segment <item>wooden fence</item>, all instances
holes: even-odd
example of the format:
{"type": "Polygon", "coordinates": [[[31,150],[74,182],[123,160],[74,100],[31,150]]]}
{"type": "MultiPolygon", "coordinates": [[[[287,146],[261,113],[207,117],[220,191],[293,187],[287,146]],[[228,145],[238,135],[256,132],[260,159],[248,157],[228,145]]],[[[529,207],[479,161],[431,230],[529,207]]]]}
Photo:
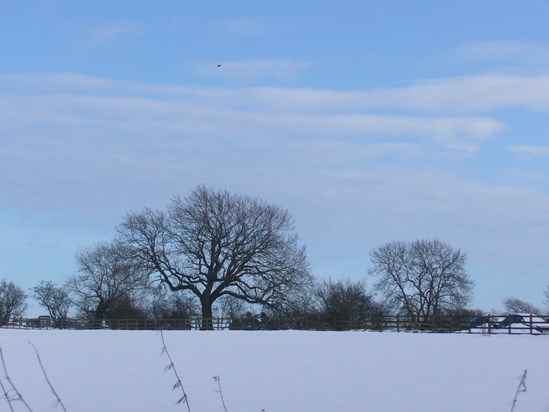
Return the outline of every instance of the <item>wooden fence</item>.
{"type": "Polygon", "coordinates": [[[549,334],[549,323],[546,316],[528,315],[520,315],[520,319],[507,316],[484,315],[473,318],[469,317],[448,317],[421,322],[404,316],[388,316],[359,319],[328,319],[317,316],[301,317],[267,317],[263,315],[256,315],[248,314],[242,317],[234,318],[225,318],[219,317],[204,321],[200,318],[158,319],[109,319],[105,320],[85,319],[71,319],[55,320],[45,316],[34,318],[20,318],[12,319],[0,327],[5,328],[30,329],[76,329],[143,330],[300,330],[339,331],[360,330],[406,332],[435,332],[439,333],[456,332],[491,334],[499,333],[514,334],[549,334]]]}

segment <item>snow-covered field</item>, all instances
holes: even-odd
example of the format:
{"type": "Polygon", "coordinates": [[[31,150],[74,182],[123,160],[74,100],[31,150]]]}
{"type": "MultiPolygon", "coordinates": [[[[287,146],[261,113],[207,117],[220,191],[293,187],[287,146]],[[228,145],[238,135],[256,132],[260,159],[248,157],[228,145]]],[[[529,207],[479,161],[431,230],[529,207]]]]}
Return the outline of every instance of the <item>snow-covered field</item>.
{"type": "MultiPolygon", "coordinates": [[[[519,394],[516,412],[549,412],[549,336],[518,336],[498,335],[487,337],[481,335],[354,332],[313,332],[291,331],[253,332],[220,331],[212,332],[188,331],[164,331],[166,344],[182,379],[192,412],[224,412],[214,376],[219,376],[228,412],[298,412],[379,411],[458,412],[509,411],[521,376],[527,368],[526,392],[519,394]]],[[[164,371],[169,359],[162,352],[161,333],[146,331],[41,331],[0,329],[0,343],[11,379],[35,412],[61,409],[53,406],[54,398],[45,381],[30,341],[37,347],[48,374],[69,412],[94,412],[187,411],[184,405],[175,405],[180,393],[171,390],[175,380],[172,370],[164,371]]],[[[0,410],[9,410],[7,402],[1,401],[0,410]]],[[[20,404],[12,403],[16,410],[25,410],[20,404]]],[[[1,370],[2,383],[7,384],[1,370]]]]}

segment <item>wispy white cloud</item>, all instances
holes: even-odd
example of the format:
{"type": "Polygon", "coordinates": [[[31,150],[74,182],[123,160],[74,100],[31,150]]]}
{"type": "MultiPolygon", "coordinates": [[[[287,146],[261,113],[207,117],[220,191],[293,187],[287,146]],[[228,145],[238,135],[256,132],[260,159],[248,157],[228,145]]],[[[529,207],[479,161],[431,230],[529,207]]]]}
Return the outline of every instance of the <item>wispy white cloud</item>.
{"type": "Polygon", "coordinates": [[[483,112],[511,108],[520,108],[542,110],[549,110],[549,76],[516,76],[494,75],[479,75],[430,81],[399,89],[380,90],[372,92],[371,98],[379,99],[378,106],[383,107],[390,107],[414,110],[425,110],[433,112],[468,113],[483,112]]]}
{"type": "Polygon", "coordinates": [[[524,145],[511,145],[505,147],[506,150],[520,155],[536,156],[549,156],[549,146],[524,145]]]}
{"type": "MultiPolygon", "coordinates": [[[[195,102],[216,106],[223,105],[278,112],[312,112],[334,114],[364,113],[370,111],[396,113],[425,113],[439,116],[485,113],[507,109],[516,109],[549,111],[549,75],[527,76],[493,75],[481,75],[432,80],[405,87],[365,90],[341,90],[279,87],[206,88],[168,85],[153,85],[131,82],[115,82],[108,79],[67,73],[63,74],[0,75],[0,84],[4,89],[13,90],[15,94],[39,92],[48,94],[75,93],[146,97],[150,96],[171,100],[191,99],[195,102]]],[[[215,63],[199,65],[204,72],[221,74],[226,68],[229,73],[239,73],[243,76],[279,76],[292,75],[305,68],[308,64],[279,61],[261,61],[256,63],[234,62],[223,63],[219,69],[215,63]]]]}
{"type": "Polygon", "coordinates": [[[267,24],[264,20],[258,18],[248,17],[240,17],[232,19],[221,21],[217,25],[222,31],[224,33],[230,35],[254,35],[261,32],[265,31],[267,24]]]}
{"type": "Polygon", "coordinates": [[[528,184],[534,183],[535,184],[544,184],[546,185],[549,181],[549,176],[546,174],[540,171],[524,169],[517,168],[513,168],[507,172],[510,177],[515,181],[517,181],[521,183],[525,182],[528,184]]]}
{"type": "Polygon", "coordinates": [[[385,110],[407,112],[424,112],[442,114],[458,114],[481,113],[512,108],[548,111],[549,107],[549,76],[476,75],[425,81],[406,87],[347,91],[324,89],[282,88],[257,88],[249,95],[250,103],[261,105],[269,104],[271,109],[281,108],[287,110],[318,110],[354,112],[362,112],[370,110],[385,110]]]}
{"type": "Polygon", "coordinates": [[[422,104],[416,113],[395,114],[389,109],[403,104],[393,100],[393,93],[409,93],[410,104],[414,93],[418,99],[422,91],[385,90],[389,97],[383,100],[383,91],[348,92],[342,91],[280,88],[251,88],[233,89],[193,88],[120,82],[71,74],[56,75],[0,76],[0,86],[10,85],[9,94],[0,97],[0,172],[3,177],[0,189],[11,193],[8,203],[17,198],[23,201],[40,193],[55,207],[61,207],[75,193],[86,191],[109,197],[112,204],[124,197],[116,195],[117,191],[134,191],[136,181],[147,196],[180,185],[181,176],[194,176],[189,182],[214,181],[220,179],[230,185],[240,182],[275,179],[280,181],[280,165],[284,164],[290,176],[312,174],[305,179],[311,184],[320,172],[324,179],[342,179],[341,172],[348,176],[362,176],[363,164],[382,165],[386,159],[399,159],[414,162],[428,162],[449,152],[475,154],[487,139],[493,139],[506,125],[492,116],[439,114],[438,110],[427,111],[422,104]],[[205,163],[217,164],[215,168],[205,167],[205,163]],[[158,185],[159,176],[163,176],[164,184],[158,185]],[[381,100],[374,101],[371,94],[376,94],[381,100]]]}
{"type": "Polygon", "coordinates": [[[114,21],[93,29],[88,35],[86,47],[89,49],[93,49],[102,47],[127,37],[135,34],[139,32],[138,24],[128,21],[114,21]]]}
{"type": "Polygon", "coordinates": [[[460,60],[471,61],[509,62],[515,65],[522,64],[549,65],[549,46],[542,44],[538,44],[504,41],[486,41],[467,44],[460,47],[453,52],[453,57],[460,60]]]}
{"type": "Polygon", "coordinates": [[[233,80],[251,82],[262,80],[294,80],[312,65],[306,62],[299,62],[283,60],[243,60],[241,61],[225,61],[202,63],[195,65],[196,72],[201,75],[211,77],[216,77],[224,79],[233,79],[233,80]]]}
{"type": "MultiPolygon", "coordinates": [[[[114,130],[135,136],[141,136],[151,133],[161,133],[165,136],[181,136],[209,138],[217,139],[221,134],[226,139],[242,141],[267,139],[286,140],[290,137],[310,140],[329,139],[384,138],[412,141],[418,139],[426,143],[431,143],[450,149],[474,152],[484,140],[491,137],[504,128],[503,124],[489,117],[461,116],[408,116],[328,113],[313,111],[308,112],[276,111],[246,107],[238,99],[228,100],[221,90],[216,103],[214,91],[210,90],[211,95],[203,102],[188,97],[179,99],[154,97],[108,96],[81,96],[69,95],[8,97],[0,98],[1,118],[5,129],[10,126],[26,129],[32,125],[40,125],[45,134],[48,129],[55,130],[62,126],[95,127],[102,125],[110,135],[114,130]]],[[[246,91],[242,91],[244,102],[248,99],[246,91]]]]}
{"type": "Polygon", "coordinates": [[[445,114],[485,113],[504,109],[549,110],[549,76],[536,76],[528,77],[512,76],[483,75],[426,81],[411,86],[398,88],[376,89],[364,91],[297,90],[278,89],[269,91],[274,94],[292,93],[291,98],[287,97],[288,102],[294,102],[294,107],[313,107],[359,111],[374,110],[384,110],[406,112],[445,114]]]}

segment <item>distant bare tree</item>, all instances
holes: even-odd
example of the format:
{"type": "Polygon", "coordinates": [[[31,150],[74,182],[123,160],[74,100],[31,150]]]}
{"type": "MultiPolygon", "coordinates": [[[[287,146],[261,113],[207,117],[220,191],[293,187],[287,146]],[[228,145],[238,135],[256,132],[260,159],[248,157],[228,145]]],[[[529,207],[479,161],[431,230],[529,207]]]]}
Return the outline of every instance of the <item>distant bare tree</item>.
{"type": "Polygon", "coordinates": [[[67,288],[63,286],[59,286],[50,281],[40,281],[39,284],[31,289],[32,297],[42,306],[48,311],[49,315],[54,322],[64,321],[68,319],[68,314],[72,305],[72,302],[67,288]]]}
{"type": "Polygon", "coordinates": [[[252,304],[269,305],[273,302],[282,300],[290,291],[312,281],[304,247],[299,246],[293,220],[288,211],[259,200],[199,186],[186,198],[174,198],[165,212],[146,209],[140,213],[129,213],[119,228],[119,235],[128,247],[133,248],[135,257],[141,264],[145,265],[164,283],[173,291],[188,290],[198,298],[201,305],[203,322],[206,328],[212,316],[212,306],[217,299],[228,295],[252,304]]]}
{"type": "Polygon", "coordinates": [[[12,281],[8,281],[4,279],[0,283],[0,325],[6,325],[11,318],[21,317],[27,308],[26,301],[27,296],[23,290],[12,281]]]}
{"type": "Polygon", "coordinates": [[[292,328],[296,325],[318,321],[319,319],[319,310],[318,299],[315,295],[317,285],[315,280],[311,280],[310,283],[299,288],[293,289],[286,294],[283,299],[274,301],[273,304],[263,308],[260,315],[267,327],[274,327],[272,326],[292,328]]]}
{"type": "Polygon", "coordinates": [[[161,284],[158,288],[154,288],[150,310],[151,317],[155,319],[188,319],[196,317],[200,313],[200,309],[196,304],[194,297],[183,291],[177,293],[167,292],[165,287],[161,284]]]}
{"type": "Polygon", "coordinates": [[[426,323],[446,311],[464,308],[470,300],[472,291],[473,283],[465,269],[466,255],[460,250],[438,240],[418,240],[410,243],[400,242],[389,243],[375,249],[370,253],[373,266],[369,273],[378,277],[375,288],[384,294],[386,300],[399,310],[421,323],[426,323]]]}
{"type": "Polygon", "coordinates": [[[227,295],[217,300],[217,310],[221,318],[232,319],[244,316],[246,312],[250,309],[249,305],[244,301],[229,295],[227,295]]]}
{"type": "Polygon", "coordinates": [[[141,267],[129,258],[127,252],[122,245],[116,242],[101,242],[94,247],[79,251],[76,255],[76,259],[80,274],[70,278],[67,283],[67,287],[74,296],[74,302],[81,312],[98,320],[108,317],[110,313],[122,307],[126,308],[139,298],[146,285],[146,276],[141,267]]]}
{"type": "Polygon", "coordinates": [[[523,301],[515,297],[506,297],[503,302],[504,307],[507,313],[521,313],[540,314],[541,312],[537,307],[532,304],[528,302],[523,301]]]}
{"type": "Polygon", "coordinates": [[[364,282],[353,282],[349,280],[330,281],[321,282],[316,289],[316,295],[318,300],[320,313],[323,318],[329,321],[348,321],[353,323],[359,325],[368,319],[380,315],[381,310],[381,306],[377,304],[367,290],[364,282]]]}

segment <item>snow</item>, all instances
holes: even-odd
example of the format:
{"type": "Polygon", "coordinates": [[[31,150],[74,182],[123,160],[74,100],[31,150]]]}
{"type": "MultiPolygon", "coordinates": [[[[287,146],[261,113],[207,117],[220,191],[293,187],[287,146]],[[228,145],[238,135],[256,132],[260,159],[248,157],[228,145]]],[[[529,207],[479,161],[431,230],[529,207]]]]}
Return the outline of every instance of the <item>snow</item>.
{"type": "MultiPolygon", "coordinates": [[[[322,412],[345,411],[453,411],[500,412],[509,410],[521,376],[527,368],[526,392],[520,394],[515,411],[549,412],[549,336],[513,335],[444,334],[372,332],[234,331],[165,331],[164,338],[187,393],[191,412],[224,412],[214,375],[219,377],[228,412],[322,412]]],[[[54,407],[54,397],[47,385],[30,342],[37,347],[49,377],[68,411],[77,412],[116,411],[187,411],[185,405],[176,405],[181,392],[171,391],[176,379],[171,370],[164,370],[170,361],[163,352],[160,332],[99,330],[93,331],[24,330],[0,329],[0,343],[10,377],[34,411],[62,410],[54,407]]],[[[23,405],[14,403],[15,410],[24,410],[23,405]]],[[[0,410],[8,410],[6,403],[1,401],[0,410]]],[[[2,382],[7,383],[0,369],[2,382]]]]}

